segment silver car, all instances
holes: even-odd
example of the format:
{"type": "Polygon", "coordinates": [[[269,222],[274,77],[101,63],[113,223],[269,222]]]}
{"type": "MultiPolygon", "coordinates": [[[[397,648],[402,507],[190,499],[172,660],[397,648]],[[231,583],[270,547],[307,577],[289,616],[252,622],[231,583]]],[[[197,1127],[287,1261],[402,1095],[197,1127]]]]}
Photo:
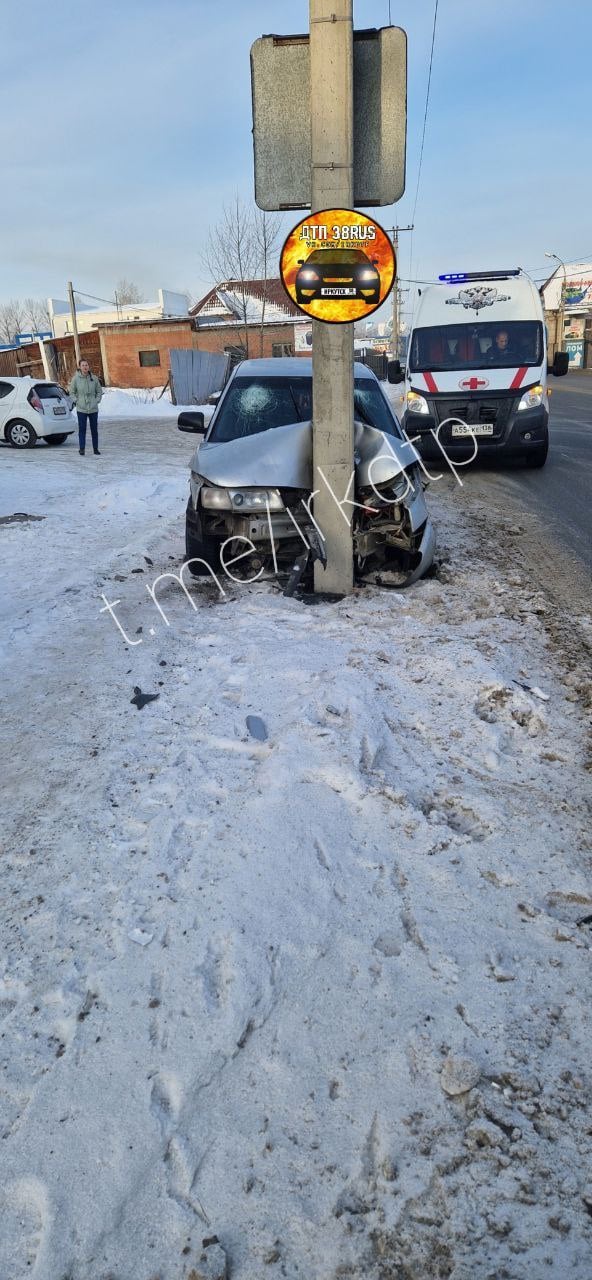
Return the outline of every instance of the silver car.
{"type": "MultiPolygon", "coordinates": [[[[311,516],[310,499],[313,488],[312,434],[312,361],[307,358],[278,358],[246,361],[238,365],[220,397],[207,429],[202,412],[181,412],[178,429],[206,436],[191,459],[191,477],[186,519],[186,552],[189,570],[196,575],[230,569],[238,575],[266,570],[291,573],[292,587],[307,572],[315,558],[324,559],[323,539],[311,516]]],[[[419,456],[407,441],[375,375],[364,364],[354,364],[355,482],[347,498],[356,500],[353,509],[353,545],[357,577],[381,573],[381,579],[392,586],[406,586],[423,575],[434,559],[435,535],[425,502],[419,456]]],[[[335,495],[341,502],[347,495],[335,495]]]]}

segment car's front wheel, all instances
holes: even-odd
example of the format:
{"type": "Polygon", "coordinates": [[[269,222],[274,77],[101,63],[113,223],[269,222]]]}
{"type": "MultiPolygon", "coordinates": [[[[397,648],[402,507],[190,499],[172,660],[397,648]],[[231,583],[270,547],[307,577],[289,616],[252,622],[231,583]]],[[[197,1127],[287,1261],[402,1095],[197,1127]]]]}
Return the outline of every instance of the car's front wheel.
{"type": "Polygon", "coordinates": [[[37,441],[37,436],[32,426],[24,420],[15,420],[9,426],[6,433],[6,437],[11,445],[16,448],[21,449],[34,447],[37,441]]]}
{"type": "Polygon", "coordinates": [[[61,445],[66,441],[68,433],[59,433],[43,437],[45,441],[49,446],[61,445]]]}
{"type": "Polygon", "coordinates": [[[192,529],[187,524],[186,529],[186,562],[189,561],[188,567],[190,573],[194,576],[205,576],[211,568],[216,575],[221,570],[220,557],[220,541],[206,536],[198,538],[192,529]]]}

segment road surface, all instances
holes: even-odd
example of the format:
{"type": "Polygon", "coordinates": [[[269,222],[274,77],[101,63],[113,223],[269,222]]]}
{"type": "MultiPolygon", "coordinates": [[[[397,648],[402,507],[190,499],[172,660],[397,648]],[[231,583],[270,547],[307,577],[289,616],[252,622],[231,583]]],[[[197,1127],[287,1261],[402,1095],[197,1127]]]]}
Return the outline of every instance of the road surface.
{"type": "Polygon", "coordinates": [[[545,542],[558,544],[569,553],[570,567],[576,571],[580,561],[588,579],[592,571],[592,509],[590,498],[592,487],[592,374],[572,372],[564,379],[550,379],[551,396],[551,449],[546,466],[540,470],[532,470],[520,464],[510,464],[501,469],[486,466],[472,469],[464,474],[463,478],[471,495],[495,503],[501,512],[506,512],[509,504],[517,516],[522,511],[537,518],[539,534],[545,542]]]}

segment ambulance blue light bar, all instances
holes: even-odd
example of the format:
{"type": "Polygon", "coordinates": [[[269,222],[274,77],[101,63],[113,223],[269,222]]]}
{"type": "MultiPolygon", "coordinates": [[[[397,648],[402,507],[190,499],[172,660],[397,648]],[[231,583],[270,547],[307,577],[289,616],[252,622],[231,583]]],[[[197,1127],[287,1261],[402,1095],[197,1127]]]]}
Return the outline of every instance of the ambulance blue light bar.
{"type": "Polygon", "coordinates": [[[521,268],[516,269],[471,272],[462,272],[443,274],[439,275],[439,281],[450,283],[459,283],[471,281],[499,279],[504,279],[517,276],[521,274],[521,268]]]}

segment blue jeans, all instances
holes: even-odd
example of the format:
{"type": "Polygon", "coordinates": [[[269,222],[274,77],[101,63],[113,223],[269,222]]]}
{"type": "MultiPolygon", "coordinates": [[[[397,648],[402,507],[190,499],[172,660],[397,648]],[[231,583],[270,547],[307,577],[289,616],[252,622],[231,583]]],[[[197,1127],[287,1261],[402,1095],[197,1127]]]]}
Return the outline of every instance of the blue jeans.
{"type": "Polygon", "coordinates": [[[77,411],[78,424],[79,430],[79,446],[83,451],[85,448],[87,424],[87,419],[90,426],[93,450],[98,450],[98,411],[88,413],[77,411]]]}

